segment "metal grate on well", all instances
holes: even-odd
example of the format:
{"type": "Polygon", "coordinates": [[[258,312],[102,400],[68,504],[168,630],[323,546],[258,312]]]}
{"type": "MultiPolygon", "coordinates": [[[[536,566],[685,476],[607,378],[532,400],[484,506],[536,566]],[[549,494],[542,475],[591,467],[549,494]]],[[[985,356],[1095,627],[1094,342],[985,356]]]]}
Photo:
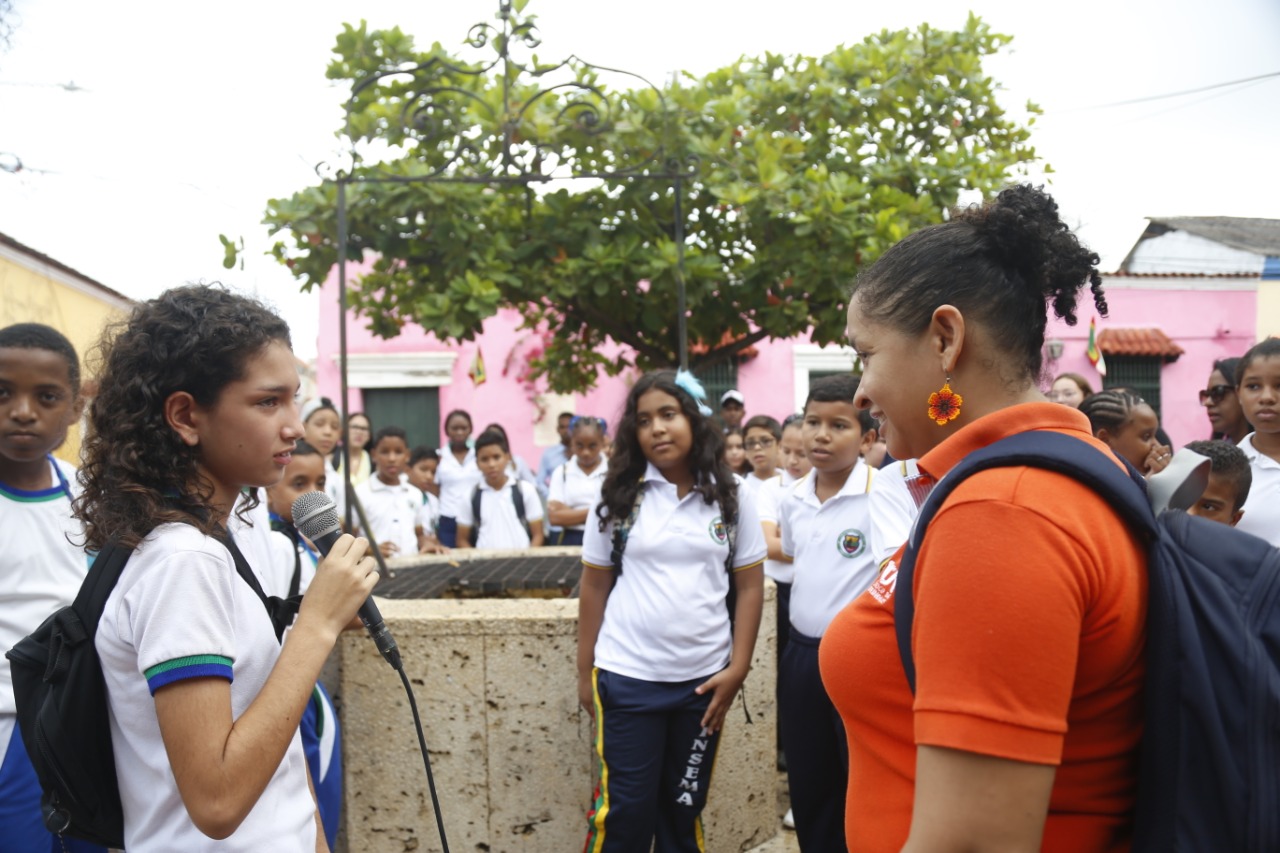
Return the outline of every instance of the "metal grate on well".
{"type": "Polygon", "coordinates": [[[391,562],[389,575],[381,580],[373,592],[376,596],[394,599],[475,598],[571,598],[577,596],[581,565],[580,549],[560,547],[518,552],[465,551],[443,556],[408,558],[391,562]]]}

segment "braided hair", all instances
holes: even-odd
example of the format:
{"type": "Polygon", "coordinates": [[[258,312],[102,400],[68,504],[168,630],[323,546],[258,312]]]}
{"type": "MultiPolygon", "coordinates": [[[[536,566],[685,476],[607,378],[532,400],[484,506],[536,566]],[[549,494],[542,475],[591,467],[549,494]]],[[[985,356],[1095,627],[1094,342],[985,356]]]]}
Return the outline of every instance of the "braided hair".
{"type": "Polygon", "coordinates": [[[1087,396],[1078,409],[1089,419],[1091,430],[1095,436],[1104,428],[1113,433],[1120,429],[1130,418],[1134,409],[1146,404],[1144,399],[1131,392],[1118,389],[1109,389],[1087,396]]]}

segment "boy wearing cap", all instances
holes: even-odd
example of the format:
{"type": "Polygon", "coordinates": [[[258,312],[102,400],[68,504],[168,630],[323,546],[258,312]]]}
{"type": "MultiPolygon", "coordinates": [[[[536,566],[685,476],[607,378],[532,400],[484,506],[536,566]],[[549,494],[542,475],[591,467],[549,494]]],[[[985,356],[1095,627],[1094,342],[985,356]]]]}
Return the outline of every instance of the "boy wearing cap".
{"type": "Polygon", "coordinates": [[[721,405],[720,414],[723,431],[727,433],[732,428],[741,428],[745,413],[745,398],[737,389],[730,389],[723,394],[720,401],[721,405]]]}

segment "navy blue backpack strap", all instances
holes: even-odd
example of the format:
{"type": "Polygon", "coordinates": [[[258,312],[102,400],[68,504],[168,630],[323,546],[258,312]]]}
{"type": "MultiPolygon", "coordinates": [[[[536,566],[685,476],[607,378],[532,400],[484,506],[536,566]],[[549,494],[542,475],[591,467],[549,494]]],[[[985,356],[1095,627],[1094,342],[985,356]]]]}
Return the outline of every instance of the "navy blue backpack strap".
{"type": "Polygon", "coordinates": [[[517,517],[527,535],[532,539],[531,527],[527,518],[524,497],[521,486],[522,481],[518,480],[513,480],[512,487],[512,499],[517,517]]]}
{"type": "Polygon", "coordinates": [[[1048,470],[1066,475],[1090,488],[1106,499],[1131,528],[1153,538],[1156,532],[1156,521],[1148,500],[1144,480],[1130,465],[1128,475],[1116,464],[1118,459],[1070,435],[1045,431],[1029,431],[1005,438],[967,456],[935,486],[924,503],[910,535],[895,581],[894,612],[896,639],[905,674],[913,694],[916,687],[911,640],[914,615],[913,577],[915,563],[929,524],[950,494],[966,479],[977,472],[993,468],[1025,466],[1048,470]]]}

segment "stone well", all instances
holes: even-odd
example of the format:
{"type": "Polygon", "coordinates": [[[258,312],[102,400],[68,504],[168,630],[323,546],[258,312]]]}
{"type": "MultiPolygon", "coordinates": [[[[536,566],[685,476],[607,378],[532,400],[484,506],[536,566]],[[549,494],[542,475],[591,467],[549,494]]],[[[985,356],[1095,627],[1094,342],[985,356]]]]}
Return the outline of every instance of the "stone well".
{"type": "MultiPolygon", "coordinates": [[[[536,553],[459,552],[449,556],[408,558],[391,563],[392,577],[379,586],[384,591],[433,589],[454,598],[378,600],[382,614],[398,642],[421,714],[450,850],[492,853],[563,853],[582,850],[594,785],[591,719],[577,706],[576,653],[577,611],[575,549],[547,548],[536,553]],[[525,568],[503,581],[489,570],[499,556],[525,568]],[[485,589],[497,598],[470,597],[485,589]],[[548,567],[539,580],[538,563],[548,567]]],[[[379,657],[365,632],[344,632],[326,675],[344,724],[345,796],[344,832],[337,847],[355,853],[393,853],[442,850],[411,713],[399,676],[379,657]]],[[[746,851],[777,834],[775,750],[776,720],[774,586],[767,582],[763,622],[744,696],[753,722],[748,725],[739,700],[728,716],[704,821],[708,851],[746,851]]]]}

